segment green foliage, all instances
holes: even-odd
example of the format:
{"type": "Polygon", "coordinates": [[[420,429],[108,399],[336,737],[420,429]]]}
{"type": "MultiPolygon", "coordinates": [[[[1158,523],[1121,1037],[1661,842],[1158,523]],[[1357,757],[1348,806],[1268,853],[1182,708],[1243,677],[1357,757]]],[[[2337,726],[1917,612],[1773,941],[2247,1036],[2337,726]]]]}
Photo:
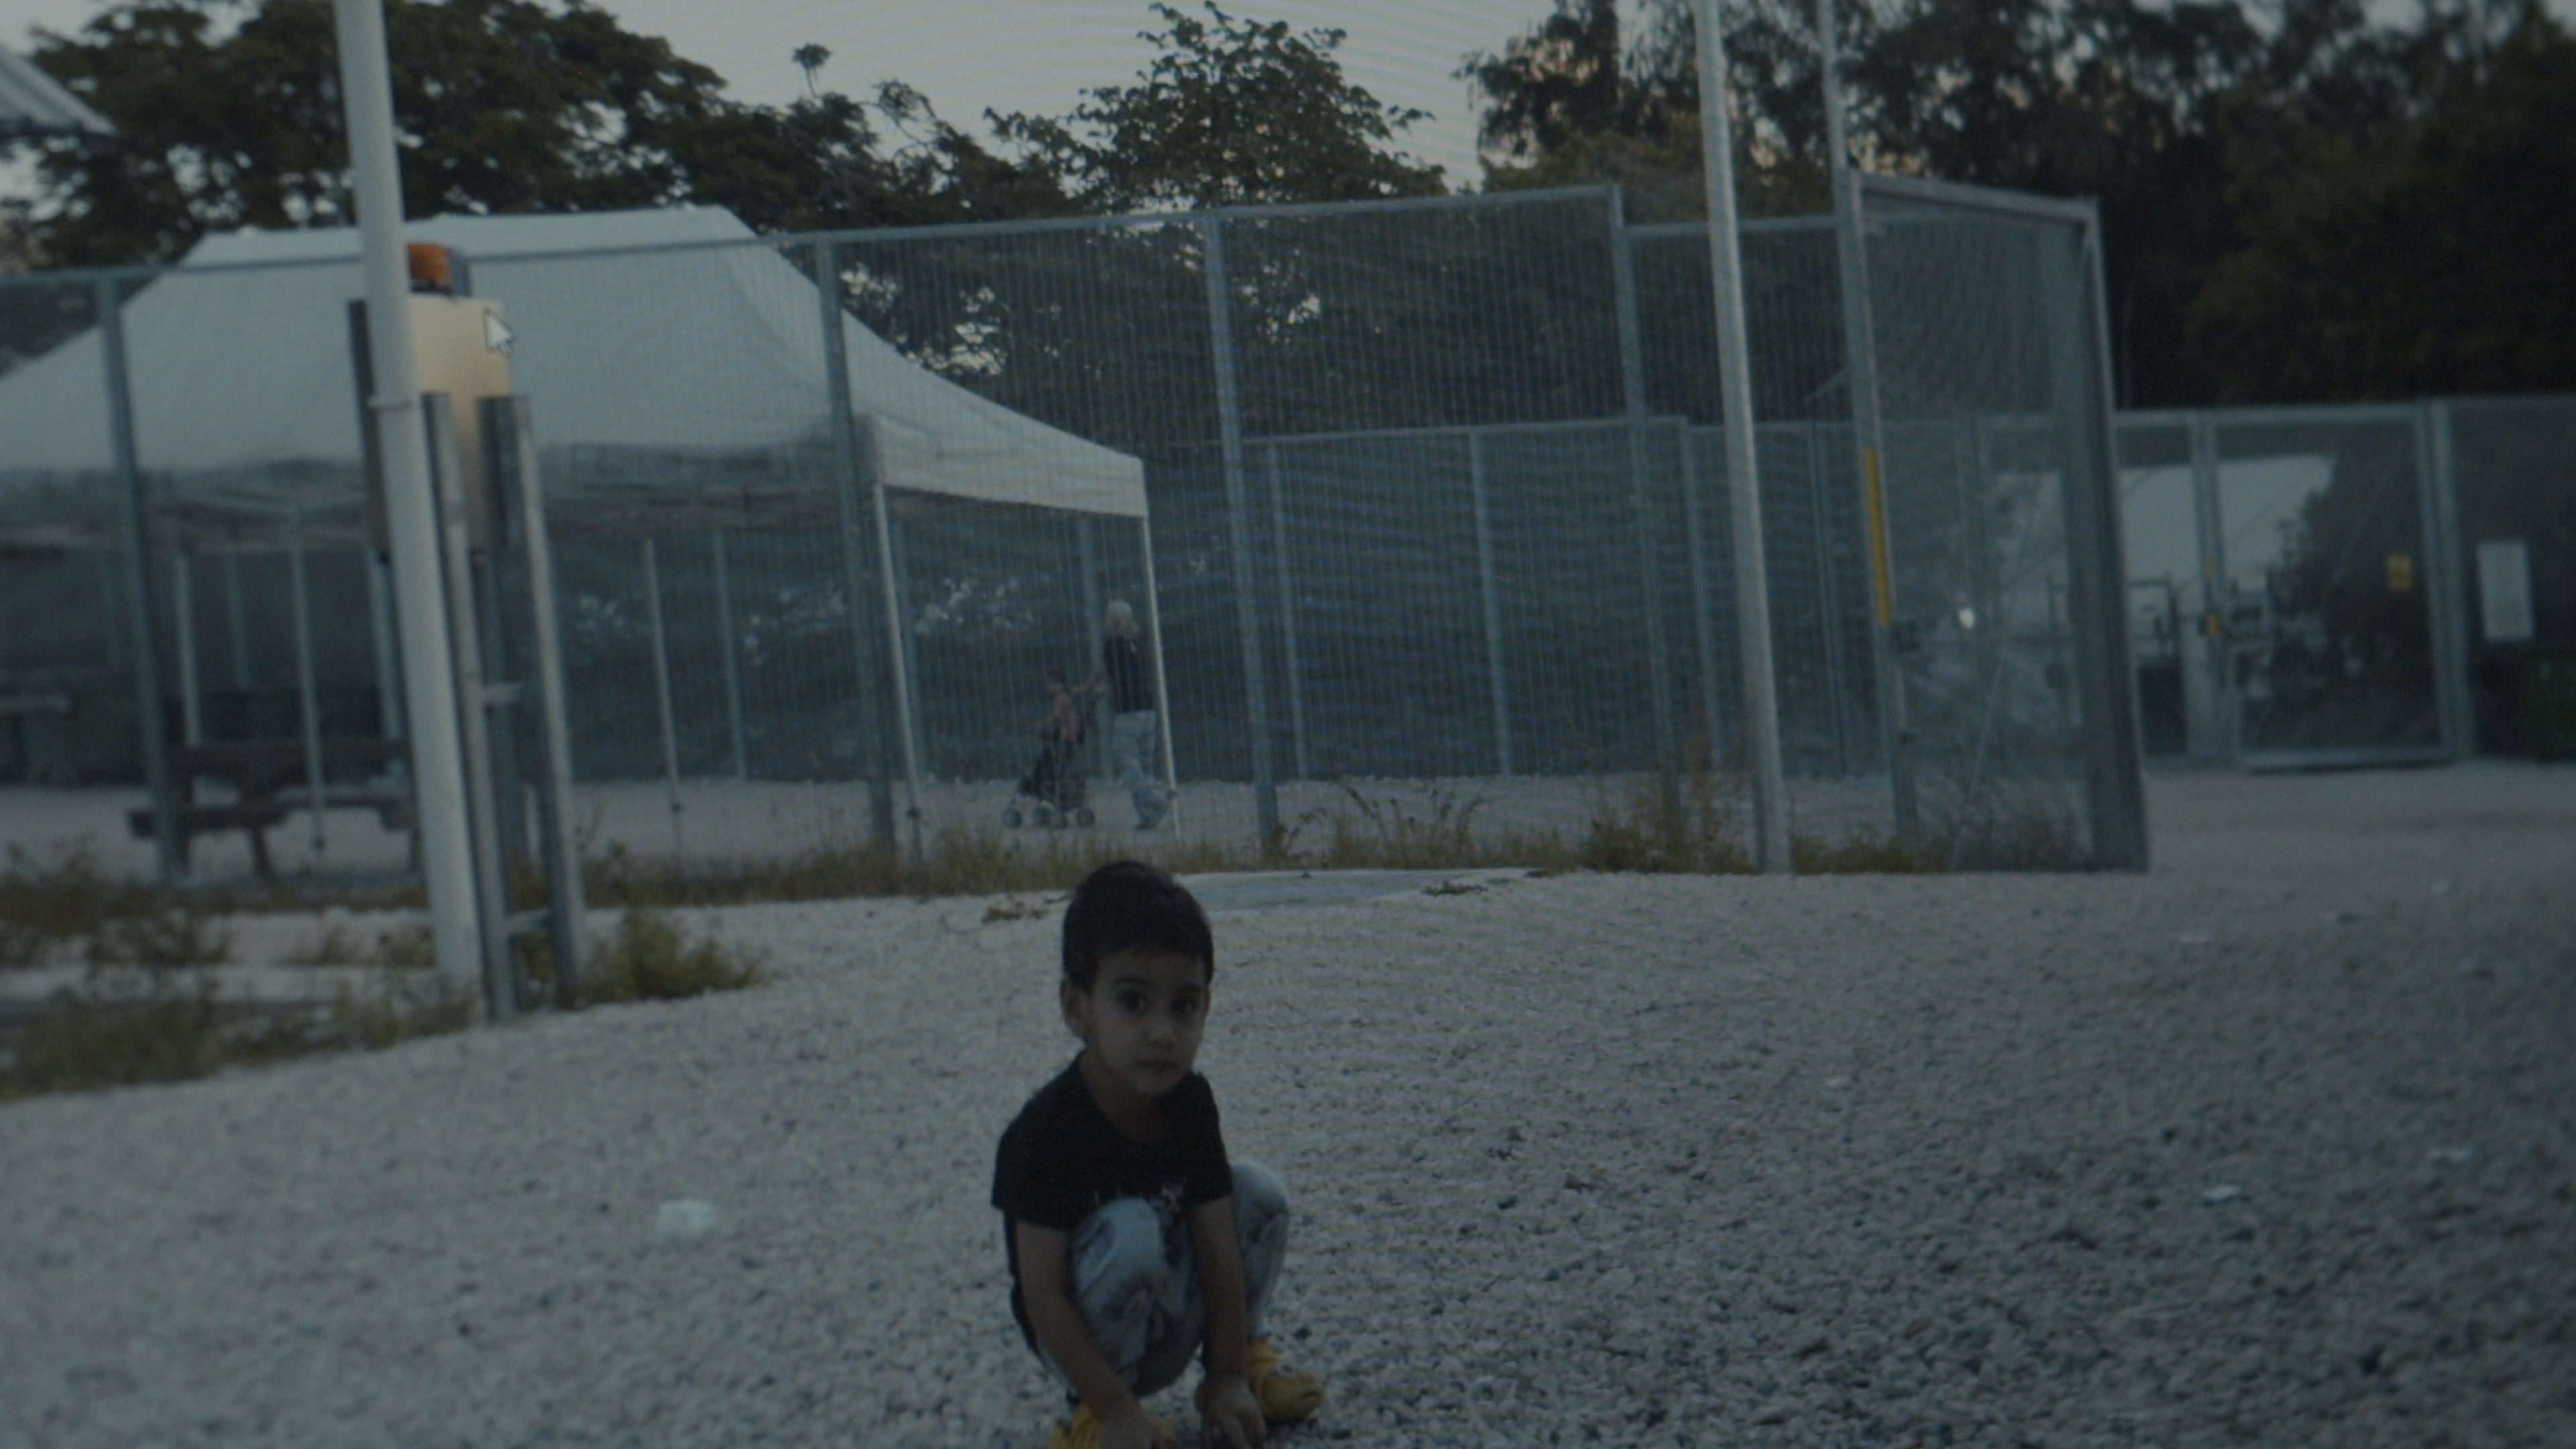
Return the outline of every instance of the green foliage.
{"type": "Polygon", "coordinates": [[[57,992],[47,1008],[24,1027],[0,1076],[0,1101],[35,1094],[196,1079],[231,1067],[260,1065],[312,1054],[357,1048],[378,1049],[410,1038],[459,1030],[474,1020],[474,1003],[433,982],[393,982],[364,993],[342,990],[329,1005],[314,1011],[255,1011],[222,1001],[214,978],[151,970],[134,979],[98,979],[89,990],[57,992]]]}
{"type": "Polygon", "coordinates": [[[98,933],[109,925],[157,912],[163,904],[159,894],[105,877],[93,852],[75,848],[41,864],[21,846],[10,846],[0,876],[0,968],[38,965],[47,947],[56,942],[98,933]]]}
{"type": "Polygon", "coordinates": [[[164,904],[145,912],[105,920],[88,948],[89,963],[97,967],[133,966],[137,967],[182,968],[220,964],[230,958],[230,935],[216,927],[190,902],[164,904]]]}
{"type": "Polygon", "coordinates": [[[2217,392],[2227,401],[2405,397],[2438,392],[2501,392],[2566,384],[2576,370],[2576,185],[2576,37],[2533,8],[2481,61],[2446,68],[2422,116],[2385,130],[2354,135],[2301,119],[2239,137],[2233,199],[2246,215],[2246,246],[2217,265],[2191,311],[2191,337],[2217,361],[2217,392]]]}
{"type": "Polygon", "coordinates": [[[663,912],[639,906],[627,908],[612,936],[592,949],[584,968],[582,987],[586,1000],[604,1003],[683,999],[711,992],[743,989],[760,981],[760,959],[729,949],[710,936],[690,942],[678,924],[663,912]]]}
{"type": "MultiPolygon", "coordinates": [[[[2431,0],[2410,25],[2381,23],[2347,0],[2290,0],[2262,11],[2236,0],[1898,0],[1892,5],[1838,5],[1855,154],[1873,168],[2101,201],[2114,364],[2124,405],[2159,406],[2263,399],[2322,400],[2563,387],[2576,323],[2566,256],[2576,216],[2567,30],[2534,0],[2431,0]]],[[[1683,153],[1699,104],[1691,3],[1654,0],[1644,35],[1627,42],[1609,0],[1560,0],[1556,13],[1494,57],[1474,55],[1462,73],[1482,94],[1489,188],[1607,179],[1638,188],[1637,214],[1658,219],[1705,210],[1683,153]]],[[[1725,9],[1741,206],[1748,212],[1819,209],[1824,130],[1810,6],[1743,3],[1725,9]]]]}
{"type": "Polygon", "coordinates": [[[1165,2],[1149,6],[1163,27],[1142,36],[1159,53],[1133,84],[1089,88],[1084,103],[1060,121],[1018,115],[996,118],[1001,133],[1024,144],[1092,210],[1121,211],[1308,201],[1350,201],[1442,192],[1440,170],[1388,148],[1427,112],[1385,104],[1346,77],[1336,55],[1346,32],[1237,18],[1206,0],[1204,19],[1165,2]]]}
{"type": "MultiPolygon", "coordinates": [[[[938,119],[916,92],[891,82],[866,101],[824,91],[780,109],[732,101],[718,75],[580,0],[386,0],[406,211],[412,214],[582,211],[699,202],[726,206],[758,230],[901,224],[1065,209],[1052,179],[998,157],[938,119]]],[[[13,245],[49,266],[167,260],[213,230],[346,225],[351,218],[332,6],[325,0],[127,0],[103,11],[73,36],[41,36],[32,59],[118,125],[124,138],[112,147],[53,141],[38,147],[39,204],[13,245]]]]}

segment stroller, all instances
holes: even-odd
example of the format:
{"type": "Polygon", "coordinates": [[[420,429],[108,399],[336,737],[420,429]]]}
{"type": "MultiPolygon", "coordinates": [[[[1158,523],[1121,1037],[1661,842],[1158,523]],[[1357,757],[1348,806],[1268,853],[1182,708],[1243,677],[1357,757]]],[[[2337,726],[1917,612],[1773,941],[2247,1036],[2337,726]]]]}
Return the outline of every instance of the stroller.
{"type": "Polygon", "coordinates": [[[1016,829],[1026,823],[1039,827],[1092,826],[1096,818],[1088,803],[1087,782],[1080,767],[1080,751],[1088,735],[1087,721],[1062,681],[1050,679],[1053,695],[1049,714],[1041,730],[1039,753],[1018,784],[1015,797],[1003,813],[1003,825],[1016,829]]]}

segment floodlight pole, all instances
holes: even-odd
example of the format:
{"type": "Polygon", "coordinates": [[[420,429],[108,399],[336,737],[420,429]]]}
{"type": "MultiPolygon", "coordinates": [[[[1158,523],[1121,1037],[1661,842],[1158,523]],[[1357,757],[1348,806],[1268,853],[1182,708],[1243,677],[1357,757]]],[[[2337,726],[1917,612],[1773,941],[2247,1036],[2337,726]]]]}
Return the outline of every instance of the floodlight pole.
{"type": "Polygon", "coordinates": [[[1863,240],[1860,188],[1849,161],[1834,0],[1816,0],[1817,27],[1846,351],[1846,384],[1851,404],[1872,590],[1874,677],[1897,836],[1909,846],[1919,840],[1919,810],[1899,634],[1895,625],[1893,571],[1886,519],[1883,472],[1883,431],[1877,382],[1874,324],[1863,240]]]}
{"type": "Polygon", "coordinates": [[[1745,310],[1725,59],[1716,0],[1696,0],[1705,184],[1707,190],[1734,566],[1738,645],[1747,763],[1752,773],[1758,866],[1766,874],[1792,870],[1768,608],[1748,328],[1745,310]]]}
{"type": "Polygon", "coordinates": [[[342,88],[361,238],[374,395],[365,402],[377,419],[417,813],[439,975],[450,985],[480,994],[482,971],[479,913],[467,815],[457,700],[427,451],[409,321],[409,290],[384,22],[379,0],[334,0],[342,88]]]}

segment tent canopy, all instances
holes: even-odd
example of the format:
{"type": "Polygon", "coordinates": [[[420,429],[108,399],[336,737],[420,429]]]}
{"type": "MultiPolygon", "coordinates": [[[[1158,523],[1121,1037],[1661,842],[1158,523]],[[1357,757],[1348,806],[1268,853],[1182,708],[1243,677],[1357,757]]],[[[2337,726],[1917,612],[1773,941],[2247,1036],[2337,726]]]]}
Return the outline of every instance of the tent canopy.
{"type": "Polygon", "coordinates": [[[118,134],[111,123],[26,59],[0,49],[0,139],[20,139],[59,136],[111,137],[118,134]]]}
{"type": "MultiPolygon", "coordinates": [[[[467,263],[474,296],[497,303],[514,335],[513,389],[532,397],[555,510],[668,515],[725,494],[756,515],[752,494],[822,501],[831,475],[821,304],[808,276],[720,207],[549,216],[440,217],[407,225],[406,238],[444,243],[467,263]]],[[[354,229],[210,236],[123,307],[140,464],[173,482],[176,509],[227,499],[348,499],[361,457],[345,304],[363,291],[354,229]]],[[[1047,426],[929,373],[844,314],[851,399],[889,488],[983,502],[1142,518],[1146,502],[1139,460],[1047,426]]],[[[27,538],[30,503],[108,465],[110,443],[100,338],[93,328],[0,380],[0,490],[15,491],[10,532],[27,538]]]]}

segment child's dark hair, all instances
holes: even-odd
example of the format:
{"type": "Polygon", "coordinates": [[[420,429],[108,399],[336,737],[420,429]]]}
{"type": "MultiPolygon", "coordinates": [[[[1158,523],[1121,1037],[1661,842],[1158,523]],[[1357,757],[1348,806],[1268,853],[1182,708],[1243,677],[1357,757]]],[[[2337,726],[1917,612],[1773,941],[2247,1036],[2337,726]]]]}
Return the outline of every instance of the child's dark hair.
{"type": "Polygon", "coordinates": [[[1125,860],[1098,867],[1076,889],[1064,914],[1062,941],[1063,978],[1080,991],[1092,990],[1102,958],[1123,950],[1144,949],[1182,954],[1203,964],[1203,979],[1213,979],[1213,936],[1204,912],[1190,892],[1164,871],[1141,861],[1125,860]]]}

